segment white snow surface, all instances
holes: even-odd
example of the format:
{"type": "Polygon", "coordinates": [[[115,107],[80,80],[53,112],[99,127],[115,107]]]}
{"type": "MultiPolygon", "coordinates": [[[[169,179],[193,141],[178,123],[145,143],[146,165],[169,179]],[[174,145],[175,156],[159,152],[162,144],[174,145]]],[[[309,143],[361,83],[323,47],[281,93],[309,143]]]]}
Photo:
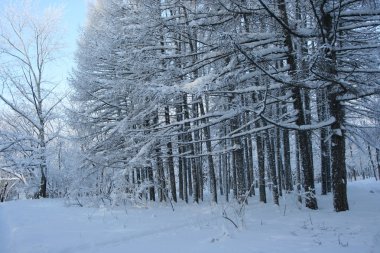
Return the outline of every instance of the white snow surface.
{"type": "MultiPolygon", "coordinates": [[[[350,211],[337,213],[333,211],[331,195],[318,197],[319,210],[314,211],[298,206],[294,194],[282,198],[280,206],[258,203],[258,197],[249,198],[249,204],[240,218],[237,214],[240,206],[231,204],[212,205],[207,202],[200,204],[176,204],[174,213],[169,204],[151,204],[142,208],[129,205],[116,208],[91,208],[67,206],[64,200],[25,200],[13,201],[0,204],[0,253],[105,253],[146,252],[208,252],[230,252],[234,253],[245,252],[325,252],[380,253],[380,182],[373,180],[363,180],[349,183],[348,191],[350,211]],[[223,209],[229,218],[238,225],[238,229],[228,220],[223,217],[223,209]]],[[[269,191],[267,198],[272,198],[269,191]]]]}

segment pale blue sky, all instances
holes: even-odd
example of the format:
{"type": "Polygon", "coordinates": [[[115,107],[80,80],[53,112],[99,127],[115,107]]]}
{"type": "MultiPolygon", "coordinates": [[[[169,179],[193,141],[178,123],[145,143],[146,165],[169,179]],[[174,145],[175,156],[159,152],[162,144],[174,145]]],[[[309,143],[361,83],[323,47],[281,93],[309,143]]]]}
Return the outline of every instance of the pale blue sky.
{"type": "MultiPolygon", "coordinates": [[[[62,19],[62,27],[64,28],[63,41],[62,41],[65,46],[62,52],[59,54],[64,56],[60,57],[58,61],[54,63],[54,66],[50,66],[49,73],[52,73],[55,82],[59,82],[63,84],[60,90],[67,88],[67,79],[71,70],[74,66],[74,56],[77,45],[77,40],[79,37],[80,31],[80,27],[84,25],[87,13],[87,9],[90,2],[94,2],[96,0],[28,0],[40,8],[42,13],[44,8],[51,6],[56,7],[62,7],[64,11],[62,19]]],[[[15,3],[20,4],[25,0],[0,0],[0,8],[4,7],[5,5],[15,3]]]]}
{"type": "Polygon", "coordinates": [[[64,41],[66,46],[64,50],[64,57],[61,62],[57,62],[57,71],[56,69],[57,76],[57,80],[61,80],[66,86],[67,82],[67,79],[71,70],[74,66],[74,56],[77,45],[77,40],[79,37],[81,25],[82,27],[85,23],[88,5],[91,0],[39,0],[42,7],[46,7],[50,5],[57,6],[63,6],[64,10],[63,20],[63,26],[65,30],[64,41]]]}

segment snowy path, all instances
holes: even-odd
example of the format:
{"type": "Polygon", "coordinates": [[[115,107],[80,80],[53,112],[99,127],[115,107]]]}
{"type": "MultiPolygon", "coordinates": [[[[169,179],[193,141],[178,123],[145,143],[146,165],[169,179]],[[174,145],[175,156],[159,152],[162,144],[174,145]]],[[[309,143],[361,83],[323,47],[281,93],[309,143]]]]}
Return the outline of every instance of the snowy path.
{"type": "MultiPolygon", "coordinates": [[[[104,253],[145,252],[257,252],[324,252],[380,253],[380,182],[370,181],[359,181],[349,185],[350,212],[336,213],[331,208],[331,196],[319,197],[320,211],[310,211],[304,208],[298,210],[294,196],[287,196],[287,200],[283,199],[280,208],[269,204],[265,205],[257,202],[257,197],[250,199],[250,204],[245,212],[243,226],[237,229],[227,220],[222,217],[223,205],[211,206],[205,203],[199,206],[178,204],[174,213],[169,206],[160,205],[144,209],[130,207],[126,210],[114,210],[71,207],[65,207],[62,200],[32,200],[11,202],[0,204],[0,253],[104,253]],[[287,209],[284,215],[285,203],[287,209]]],[[[229,206],[226,210],[230,218],[240,225],[241,221],[234,215],[235,209],[229,206]]]]}

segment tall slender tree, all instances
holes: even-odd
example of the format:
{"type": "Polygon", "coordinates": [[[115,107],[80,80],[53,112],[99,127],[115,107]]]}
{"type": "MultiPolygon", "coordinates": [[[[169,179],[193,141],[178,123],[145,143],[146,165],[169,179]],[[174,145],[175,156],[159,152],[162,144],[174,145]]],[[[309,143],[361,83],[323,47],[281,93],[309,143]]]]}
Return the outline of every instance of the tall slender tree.
{"type": "Polygon", "coordinates": [[[22,1],[7,6],[1,11],[0,26],[0,59],[1,63],[0,76],[2,84],[2,91],[0,95],[0,99],[3,105],[24,122],[19,129],[24,132],[24,140],[19,139],[17,145],[22,145],[24,150],[32,150],[26,166],[35,168],[40,172],[35,174],[39,179],[38,189],[34,196],[44,198],[48,196],[48,157],[47,148],[49,141],[57,135],[50,126],[54,120],[54,112],[62,99],[54,93],[58,84],[48,71],[49,67],[53,67],[62,47],[60,40],[60,18],[62,11],[58,8],[45,9],[43,13],[36,11],[40,8],[29,1],[22,1]]]}

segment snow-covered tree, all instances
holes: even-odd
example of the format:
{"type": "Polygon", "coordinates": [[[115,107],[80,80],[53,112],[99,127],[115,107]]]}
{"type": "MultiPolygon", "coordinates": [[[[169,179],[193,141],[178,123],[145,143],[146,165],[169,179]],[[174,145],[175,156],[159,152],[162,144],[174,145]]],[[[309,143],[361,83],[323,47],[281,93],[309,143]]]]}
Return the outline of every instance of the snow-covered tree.
{"type": "Polygon", "coordinates": [[[1,63],[0,74],[2,88],[0,98],[3,108],[7,110],[2,118],[2,131],[1,156],[5,166],[22,174],[32,173],[35,180],[39,180],[35,193],[35,197],[47,197],[48,193],[47,186],[47,175],[49,170],[47,160],[49,155],[47,151],[49,142],[56,137],[55,110],[63,99],[55,94],[55,89],[58,85],[54,81],[54,73],[50,73],[50,67],[56,63],[62,47],[59,22],[62,11],[60,8],[48,8],[43,11],[37,11],[37,7],[30,1],[21,1],[9,5],[1,10],[0,27],[0,59],[1,63]]]}
{"type": "Polygon", "coordinates": [[[296,165],[298,186],[303,186],[306,206],[312,209],[318,208],[315,190],[315,159],[323,164],[321,171],[324,193],[328,191],[332,172],[335,210],[340,211],[348,210],[345,189],[345,144],[347,131],[354,133],[348,123],[353,114],[345,114],[346,108],[356,108],[355,101],[360,101],[361,107],[365,107],[365,98],[378,92],[377,73],[377,57],[369,52],[378,49],[378,12],[370,4],[359,1],[316,1],[302,2],[298,0],[258,1],[203,0],[193,1],[118,1],[99,1],[95,4],[81,39],[77,56],[78,66],[73,75],[74,101],[77,106],[73,118],[78,123],[86,156],[86,166],[96,171],[96,180],[103,182],[105,175],[111,176],[105,187],[117,194],[121,188],[138,189],[139,197],[177,200],[177,188],[179,198],[187,202],[190,194],[195,202],[203,200],[205,190],[209,189],[213,203],[218,201],[217,187],[228,201],[231,189],[233,197],[242,203],[255,193],[254,185],[258,178],[260,201],[266,202],[266,183],[271,186],[274,202],[279,203],[279,196],[285,192],[293,190],[292,163],[296,165]],[[320,129],[320,159],[316,151],[314,132],[320,129]],[[292,157],[291,146],[296,152],[292,157]]]}

